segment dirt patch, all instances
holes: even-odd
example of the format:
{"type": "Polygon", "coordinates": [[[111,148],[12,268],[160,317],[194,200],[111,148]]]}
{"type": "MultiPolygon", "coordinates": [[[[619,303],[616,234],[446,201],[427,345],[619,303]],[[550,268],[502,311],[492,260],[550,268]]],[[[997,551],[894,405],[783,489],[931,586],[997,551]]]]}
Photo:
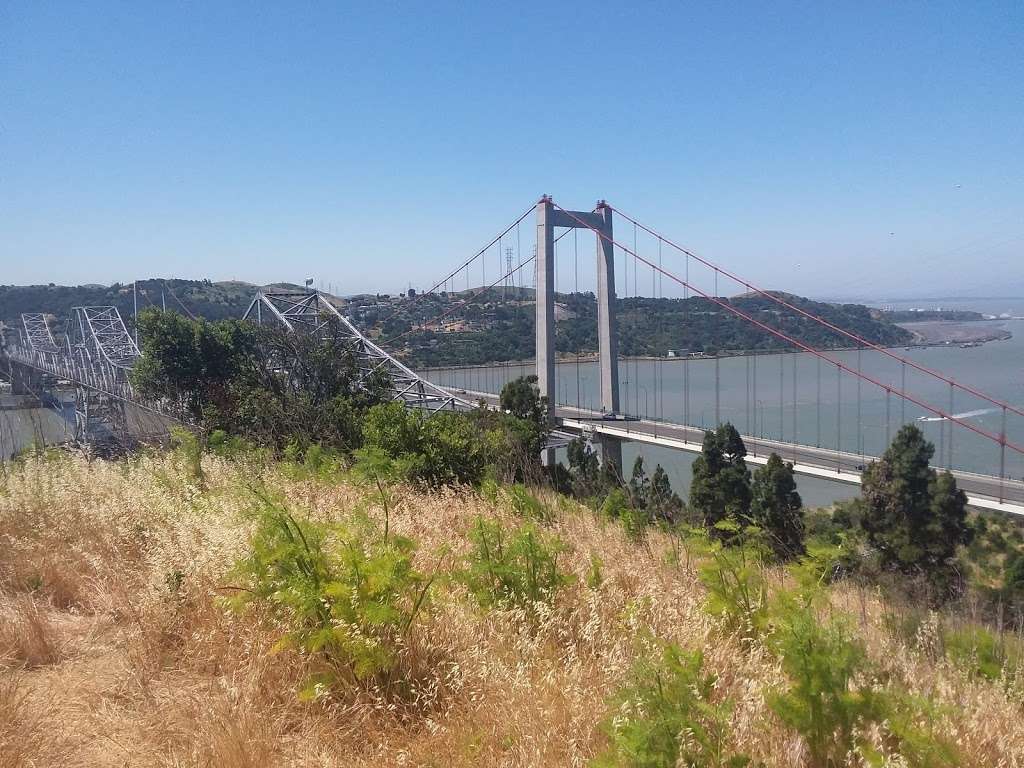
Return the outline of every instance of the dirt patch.
{"type": "Polygon", "coordinates": [[[1002,321],[922,321],[898,324],[915,335],[915,343],[924,344],[965,343],[979,343],[1010,338],[1012,335],[1002,321]]]}

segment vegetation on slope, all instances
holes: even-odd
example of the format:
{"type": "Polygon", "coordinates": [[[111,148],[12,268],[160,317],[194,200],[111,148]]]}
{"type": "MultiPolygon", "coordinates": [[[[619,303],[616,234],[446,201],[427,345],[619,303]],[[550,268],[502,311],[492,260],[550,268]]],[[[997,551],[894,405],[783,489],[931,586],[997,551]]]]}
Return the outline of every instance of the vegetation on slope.
{"type": "MultiPolygon", "coordinates": [[[[665,356],[670,349],[679,352],[764,351],[793,349],[791,345],[705,298],[678,299],[633,297],[617,300],[619,353],[628,356],[665,356]]],[[[424,322],[445,309],[445,300],[425,297],[413,312],[389,314],[380,331],[385,339],[402,334],[408,358],[417,365],[471,364],[528,358],[534,354],[533,306],[502,301],[496,290],[479,297],[453,317],[463,318],[480,326],[467,331],[443,333],[414,329],[414,324],[424,322]]],[[[741,312],[810,346],[821,349],[850,347],[849,339],[763,296],[746,295],[723,299],[741,312]]],[[[898,345],[910,341],[913,335],[861,305],[824,303],[786,294],[778,294],[795,306],[879,345],[898,345]]],[[[556,324],[556,350],[561,353],[592,353],[597,351],[597,320],[595,296],[590,292],[557,296],[564,310],[556,324]]],[[[374,316],[367,319],[367,327],[374,327],[374,316]]]]}
{"type": "Polygon", "coordinates": [[[1003,628],[1004,607],[1021,604],[1020,560],[1005,555],[1012,529],[970,521],[952,478],[927,468],[932,449],[913,425],[903,428],[880,461],[866,470],[864,498],[829,512],[803,510],[790,465],[775,457],[751,474],[742,441],[731,424],[707,433],[686,504],[658,466],[650,477],[640,459],[625,478],[577,441],[570,446],[567,465],[541,470],[536,455],[546,436],[546,406],[529,378],[513,382],[501,394],[502,411],[423,416],[382,401],[377,384],[356,385],[350,363],[330,343],[247,335],[234,323],[212,324],[153,314],[143,341],[153,360],[139,383],[187,406],[203,429],[178,433],[176,448],[106,462],[59,452],[37,452],[1,469],[0,490],[0,765],[358,765],[833,766],[1014,766],[1024,759],[1024,673],[1019,636],[1003,628]]]}
{"type": "Polygon", "coordinates": [[[187,440],[175,451],[110,463],[61,454],[35,454],[5,471],[0,489],[0,657],[0,764],[90,766],[446,765],[761,765],[774,767],[848,765],[985,766],[1018,764],[1024,757],[1024,679],[1016,665],[1003,662],[991,679],[974,661],[991,657],[985,630],[928,613],[913,634],[897,625],[910,611],[848,581],[828,586],[829,556],[804,558],[787,572],[768,563],[753,539],[725,548],[699,535],[649,527],[637,543],[622,526],[566,498],[539,491],[525,508],[510,488],[420,490],[400,482],[379,488],[331,460],[274,461],[262,453],[221,446],[210,454],[187,440]]]}
{"type": "MultiPolygon", "coordinates": [[[[135,297],[132,284],[115,283],[109,286],[98,285],[66,286],[52,284],[26,286],[0,285],[0,321],[17,326],[22,312],[41,312],[57,318],[59,323],[70,316],[72,308],[78,306],[116,306],[127,321],[133,315],[135,297]]],[[[257,286],[242,282],[212,282],[208,280],[150,279],[136,282],[138,309],[166,305],[169,310],[180,312],[185,311],[182,305],[197,316],[213,320],[241,316],[252,300],[257,286]]]]}

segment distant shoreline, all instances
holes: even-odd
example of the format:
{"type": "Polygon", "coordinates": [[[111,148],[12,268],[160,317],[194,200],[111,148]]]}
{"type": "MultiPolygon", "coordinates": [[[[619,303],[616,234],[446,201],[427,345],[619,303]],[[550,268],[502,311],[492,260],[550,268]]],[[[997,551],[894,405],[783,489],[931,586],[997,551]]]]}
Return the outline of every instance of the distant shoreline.
{"type": "MultiPolygon", "coordinates": [[[[797,353],[806,354],[805,350],[783,349],[773,350],[739,350],[735,351],[723,350],[716,355],[680,356],[667,357],[643,355],[619,357],[623,361],[646,361],[679,362],[687,360],[705,361],[724,358],[747,357],[797,353]]],[[[957,339],[950,337],[928,341],[916,339],[908,344],[881,346],[881,348],[893,350],[904,349],[955,346],[966,344],[973,346],[981,346],[988,342],[1007,340],[1013,335],[1009,329],[1001,328],[1001,333],[984,338],[957,339]]],[[[486,363],[444,365],[425,367],[417,367],[416,371],[427,372],[502,367],[523,367],[533,365],[534,359],[507,361],[494,361],[486,363]]],[[[556,365],[571,365],[577,362],[590,363],[598,361],[598,355],[594,353],[576,355],[561,353],[556,360],[556,365]]],[[[960,324],[1001,322],[1003,321],[965,321],[958,323],[947,321],[924,321],[919,325],[930,324],[960,324]]],[[[837,353],[855,351],[857,347],[840,347],[820,351],[827,353],[837,353]]]]}

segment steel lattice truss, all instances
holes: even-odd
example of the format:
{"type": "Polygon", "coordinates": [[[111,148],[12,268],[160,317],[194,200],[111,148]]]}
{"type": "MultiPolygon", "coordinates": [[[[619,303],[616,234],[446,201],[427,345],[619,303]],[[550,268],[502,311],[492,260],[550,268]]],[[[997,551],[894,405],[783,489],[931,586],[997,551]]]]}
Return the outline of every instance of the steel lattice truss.
{"type": "Polygon", "coordinates": [[[307,292],[267,291],[259,290],[242,318],[262,323],[265,319],[278,322],[291,332],[321,334],[330,329],[338,328],[351,339],[350,348],[357,358],[362,380],[378,372],[386,373],[392,398],[410,407],[417,407],[433,412],[444,410],[470,410],[475,407],[473,403],[455,396],[446,390],[424,379],[371,341],[319,291],[307,292]]]}
{"type": "Polygon", "coordinates": [[[40,313],[23,313],[21,316],[24,333],[24,338],[29,348],[45,354],[57,354],[59,349],[52,335],[44,314],[40,313]]]}
{"type": "Polygon", "coordinates": [[[80,335],[80,343],[86,347],[90,355],[97,359],[101,359],[118,369],[131,369],[140,355],[139,350],[133,338],[126,328],[117,308],[112,306],[74,307],[77,330],[80,335]]]}
{"type": "Polygon", "coordinates": [[[125,421],[125,405],[130,403],[145,411],[180,420],[180,414],[167,403],[143,400],[135,392],[128,375],[140,355],[134,340],[128,332],[116,307],[75,307],[68,325],[66,336],[60,345],[56,344],[41,314],[23,316],[24,333],[20,343],[5,345],[4,352],[11,362],[76,386],[77,433],[80,439],[90,443],[99,435],[111,436],[123,432],[125,421]]]}

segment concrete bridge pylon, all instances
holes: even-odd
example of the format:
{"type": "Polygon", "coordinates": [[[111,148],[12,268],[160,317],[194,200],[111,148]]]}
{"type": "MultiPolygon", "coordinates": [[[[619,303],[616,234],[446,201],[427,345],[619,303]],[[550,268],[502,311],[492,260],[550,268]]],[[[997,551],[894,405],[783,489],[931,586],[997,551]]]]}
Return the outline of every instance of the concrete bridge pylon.
{"type": "MultiPolygon", "coordinates": [[[[555,266],[554,231],[556,227],[594,230],[596,239],[599,371],[600,375],[600,407],[604,414],[619,414],[619,396],[617,334],[612,209],[601,199],[592,211],[566,211],[556,207],[549,196],[544,195],[537,204],[536,309],[536,367],[539,391],[552,408],[556,402],[555,353],[555,297],[554,286],[555,266]]],[[[602,459],[621,471],[621,441],[612,437],[602,436],[600,440],[602,459]]],[[[547,448],[542,458],[546,465],[554,464],[554,451],[547,448]]]]}

